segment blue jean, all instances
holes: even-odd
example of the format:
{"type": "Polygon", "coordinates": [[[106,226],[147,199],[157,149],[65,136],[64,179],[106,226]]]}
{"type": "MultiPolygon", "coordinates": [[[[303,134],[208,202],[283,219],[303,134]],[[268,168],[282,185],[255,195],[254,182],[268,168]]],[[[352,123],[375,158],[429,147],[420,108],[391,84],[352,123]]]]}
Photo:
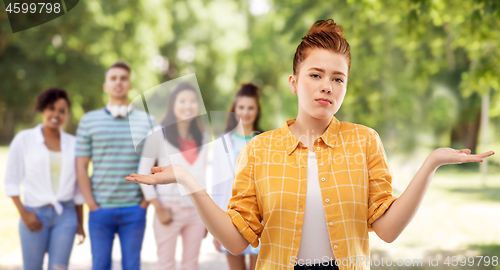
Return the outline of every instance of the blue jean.
{"type": "MultiPolygon", "coordinates": [[[[254,248],[249,244],[245,250],[241,253],[238,255],[258,255],[260,251],[260,244],[259,242],[259,246],[255,248],[254,248]]],[[[228,251],[221,245],[221,249],[223,253],[228,254],[232,254],[228,251]]]]}
{"type": "Polygon", "coordinates": [[[136,205],[136,206],[117,208],[99,208],[98,210],[89,212],[89,234],[91,243],[92,259],[92,270],[107,270],[111,269],[112,261],[112,250],[115,233],[119,235],[122,255],[122,270],[133,270],[140,269],[140,256],[146,223],[146,209],[136,205]]]}
{"type": "Polygon", "coordinates": [[[52,205],[48,205],[39,207],[24,207],[29,211],[35,211],[37,219],[42,223],[43,229],[38,232],[31,232],[21,219],[19,223],[19,228],[23,259],[23,269],[28,270],[42,270],[45,253],[48,252],[49,256],[48,270],[61,269],[67,269],[68,264],[74,241],[77,230],[78,223],[76,209],[72,200],[67,202],[61,202],[63,209],[62,215],[58,215],[52,205]]]}

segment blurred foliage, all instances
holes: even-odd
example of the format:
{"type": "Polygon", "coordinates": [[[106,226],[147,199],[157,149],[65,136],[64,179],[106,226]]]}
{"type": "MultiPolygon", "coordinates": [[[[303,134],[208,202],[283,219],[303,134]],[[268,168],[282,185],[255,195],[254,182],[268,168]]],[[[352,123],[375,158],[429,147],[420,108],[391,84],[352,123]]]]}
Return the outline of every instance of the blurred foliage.
{"type": "Polygon", "coordinates": [[[343,27],[345,35],[351,46],[352,61],[347,94],[337,118],[374,127],[384,138],[384,143],[395,150],[409,150],[419,143],[418,133],[432,133],[435,138],[429,145],[476,147],[482,94],[491,94],[490,118],[498,122],[500,114],[500,52],[498,48],[500,37],[500,1],[492,0],[457,1],[449,0],[390,1],[380,0],[291,1],[251,0],[247,1],[217,0],[162,1],[158,0],[109,1],[83,0],[65,16],[35,28],[12,34],[5,11],[0,12],[0,143],[8,143],[18,130],[32,126],[37,121],[32,110],[36,95],[49,86],[63,87],[69,91],[74,104],[69,131],[74,131],[83,113],[103,106],[107,100],[102,89],[105,68],[118,59],[127,61],[132,65],[134,90],[130,92],[130,98],[160,83],[187,74],[196,73],[207,110],[227,110],[240,83],[251,81],[262,87],[263,118],[261,125],[265,130],[280,127],[286,119],[295,118],[297,114],[297,97],[290,93],[287,81],[296,47],[313,22],[319,19],[332,18],[343,27]]]}

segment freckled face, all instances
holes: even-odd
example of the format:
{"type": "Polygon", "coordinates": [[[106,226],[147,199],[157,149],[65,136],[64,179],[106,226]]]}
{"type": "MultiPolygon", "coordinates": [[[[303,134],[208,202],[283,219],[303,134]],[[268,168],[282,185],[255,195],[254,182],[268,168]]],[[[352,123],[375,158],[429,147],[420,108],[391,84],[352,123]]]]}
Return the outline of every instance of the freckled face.
{"type": "Polygon", "coordinates": [[[299,113],[306,113],[312,117],[320,119],[327,119],[336,113],[340,108],[346,93],[348,70],[348,61],[346,57],[342,55],[328,50],[320,49],[311,49],[306,59],[300,65],[298,73],[289,77],[289,83],[292,93],[298,94],[299,113]]]}

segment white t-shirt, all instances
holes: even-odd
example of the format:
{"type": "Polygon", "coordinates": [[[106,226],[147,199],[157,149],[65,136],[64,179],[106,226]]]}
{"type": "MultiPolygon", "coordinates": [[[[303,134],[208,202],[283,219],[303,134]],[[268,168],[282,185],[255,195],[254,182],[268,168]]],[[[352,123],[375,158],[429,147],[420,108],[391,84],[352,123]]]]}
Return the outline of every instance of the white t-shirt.
{"type": "Polygon", "coordinates": [[[56,196],[59,188],[59,185],[60,173],[62,165],[62,154],[63,153],[50,150],[49,149],[50,163],[50,168],[51,178],[52,190],[56,196]]]}
{"type": "Polygon", "coordinates": [[[322,196],[319,182],[318,167],[315,152],[313,151],[308,151],[307,176],[307,182],[306,203],[301,240],[297,257],[297,261],[302,260],[300,261],[306,262],[306,260],[324,262],[329,261],[335,258],[330,242],[322,196]]]}

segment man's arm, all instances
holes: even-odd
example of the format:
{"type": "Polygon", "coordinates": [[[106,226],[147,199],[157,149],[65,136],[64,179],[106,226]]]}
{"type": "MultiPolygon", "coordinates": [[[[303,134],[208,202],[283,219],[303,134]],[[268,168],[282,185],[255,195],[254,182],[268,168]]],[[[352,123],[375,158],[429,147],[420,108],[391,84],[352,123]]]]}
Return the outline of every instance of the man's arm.
{"type": "Polygon", "coordinates": [[[88,166],[90,161],[90,157],[80,156],[76,158],[76,162],[77,178],[80,189],[90,210],[90,211],[94,211],[98,209],[99,205],[95,201],[92,191],[91,183],[90,179],[88,175],[88,166]]]}

